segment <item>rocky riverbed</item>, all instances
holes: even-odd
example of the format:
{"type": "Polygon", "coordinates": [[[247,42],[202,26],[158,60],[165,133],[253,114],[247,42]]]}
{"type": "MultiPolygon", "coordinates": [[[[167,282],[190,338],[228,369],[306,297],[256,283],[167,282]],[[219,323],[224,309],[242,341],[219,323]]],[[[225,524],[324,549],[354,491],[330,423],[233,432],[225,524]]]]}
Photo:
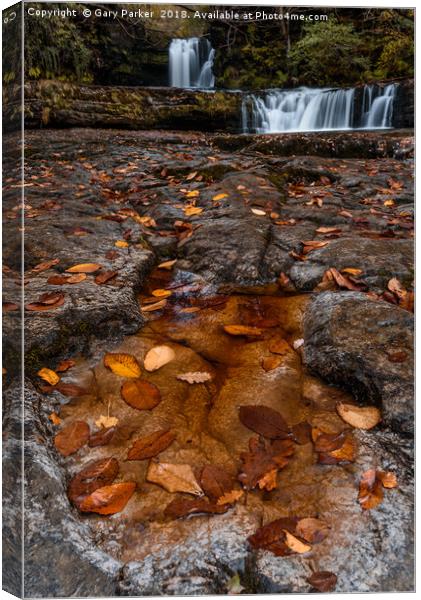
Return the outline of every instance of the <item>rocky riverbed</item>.
{"type": "MultiPolygon", "coordinates": [[[[193,133],[73,129],[26,132],[25,188],[25,445],[26,503],[25,522],[26,596],[140,595],[226,593],[238,580],[245,593],[311,591],[307,580],[313,571],[332,571],[337,577],[336,591],[409,591],[413,589],[413,402],[412,387],[413,189],[412,138],[410,132],[251,136],[193,133]],[[294,454],[277,476],[275,487],[247,490],[223,513],[172,519],[164,512],[171,500],[189,498],[146,481],[149,462],[125,460],[134,439],[169,428],[176,440],[159,454],[159,462],[190,465],[199,483],[205,465],[220,465],[236,480],[252,433],[237,417],[241,405],[267,406],[282,413],[290,428],[303,422],[328,434],[346,433],[355,452],[346,459],[322,465],[312,437],[294,444],[294,454]],[[118,481],[134,481],[137,489],[124,509],[111,517],[80,513],[66,497],[70,479],[93,460],[112,457],[119,461],[118,481]],[[262,526],[282,517],[319,518],[329,525],[328,537],[305,552],[279,557],[246,541],[262,526]],[[119,395],[123,379],[103,366],[105,352],[135,355],[146,380],[158,387],[162,401],[151,411],[133,410],[119,395]],[[66,458],[55,449],[54,436],[76,420],[87,422],[93,434],[102,415],[117,418],[116,435],[101,447],[86,446],[66,458]],[[357,497],[362,474],[372,468],[395,473],[399,487],[386,491],[383,502],[371,510],[362,510],[357,497]],[[337,415],[337,401],[379,407],[383,420],[370,432],[352,428],[337,415]],[[175,359],[155,372],[143,371],[145,353],[160,343],[173,348],[175,359]],[[75,361],[61,376],[61,386],[49,389],[37,374],[42,367],[56,370],[62,360],[75,361]],[[188,371],[210,373],[210,382],[193,385],[176,377],[188,371]],[[69,281],[67,269],[87,262],[102,268],[69,281]],[[223,328],[235,324],[260,330],[235,337],[223,328]],[[269,350],[280,339],[284,345],[281,354],[269,350]]],[[[21,540],[12,533],[19,514],[16,499],[20,428],[19,333],[20,191],[13,136],[9,134],[4,197],[4,308],[6,400],[5,404],[6,560],[11,567],[21,540]]]]}

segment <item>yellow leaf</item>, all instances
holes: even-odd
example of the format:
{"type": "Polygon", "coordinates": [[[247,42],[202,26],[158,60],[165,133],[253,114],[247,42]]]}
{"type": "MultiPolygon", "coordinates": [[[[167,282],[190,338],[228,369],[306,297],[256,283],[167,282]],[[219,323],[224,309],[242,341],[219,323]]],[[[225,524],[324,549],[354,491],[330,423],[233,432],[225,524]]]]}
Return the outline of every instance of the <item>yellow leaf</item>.
{"type": "Polygon", "coordinates": [[[228,194],[225,193],[221,193],[216,195],[211,199],[214,201],[218,201],[228,197],[228,194]]]}
{"type": "Polygon", "coordinates": [[[186,198],[191,198],[198,197],[200,193],[198,190],[194,190],[186,193],[186,198]]]}
{"type": "Polygon", "coordinates": [[[95,421],[95,425],[98,427],[105,427],[103,428],[113,427],[117,425],[119,421],[119,419],[118,418],[109,416],[101,415],[99,419],[95,421]]]}
{"type": "Polygon", "coordinates": [[[394,206],[395,204],[394,200],[390,199],[385,201],[384,202],[384,206],[388,207],[389,206],[394,206]]]}
{"type": "Polygon", "coordinates": [[[203,212],[203,208],[192,206],[188,206],[183,209],[186,216],[192,216],[201,214],[203,212]]]}
{"type": "Polygon", "coordinates": [[[66,272],[75,273],[92,273],[100,269],[101,269],[101,265],[94,263],[81,263],[83,264],[78,264],[66,269],[66,272]]]}
{"type": "Polygon", "coordinates": [[[49,415],[49,420],[55,425],[60,425],[62,421],[59,417],[55,412],[54,412],[49,415]]]}
{"type": "Polygon", "coordinates": [[[60,376],[54,371],[50,369],[46,368],[41,368],[37,373],[38,376],[49,383],[49,384],[54,386],[55,385],[60,381],[60,376]]]}
{"type": "Polygon", "coordinates": [[[175,260],[171,260],[160,263],[157,268],[168,270],[172,270],[171,269],[177,261],[177,259],[173,259],[175,260]]]}
{"type": "Polygon", "coordinates": [[[141,373],[141,369],[135,357],[129,354],[121,353],[107,353],[104,357],[104,366],[110,369],[115,374],[123,377],[136,378],[140,377],[141,373]]]}
{"type": "Polygon", "coordinates": [[[357,277],[362,274],[363,271],[361,269],[353,268],[343,268],[345,269],[341,269],[340,272],[343,273],[351,275],[357,277]]]}
{"type": "Polygon", "coordinates": [[[121,240],[117,240],[114,245],[119,248],[127,248],[129,245],[127,241],[121,240]]]}
{"type": "Polygon", "coordinates": [[[283,530],[286,536],[285,543],[292,551],[301,554],[308,552],[312,549],[312,546],[303,542],[286,530],[283,530]]]}
{"type": "Polygon", "coordinates": [[[160,289],[156,289],[152,291],[152,295],[155,297],[161,298],[165,298],[171,296],[172,292],[170,290],[160,289]]]}

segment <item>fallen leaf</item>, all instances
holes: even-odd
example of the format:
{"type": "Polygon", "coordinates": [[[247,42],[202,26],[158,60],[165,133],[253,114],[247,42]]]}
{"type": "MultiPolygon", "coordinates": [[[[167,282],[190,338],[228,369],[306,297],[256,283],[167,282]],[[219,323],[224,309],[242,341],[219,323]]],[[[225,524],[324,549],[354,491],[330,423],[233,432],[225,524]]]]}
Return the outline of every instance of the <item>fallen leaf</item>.
{"type": "Polygon", "coordinates": [[[49,419],[55,426],[60,425],[62,421],[58,415],[54,412],[49,415],[49,419]]]}
{"type": "Polygon", "coordinates": [[[173,260],[165,261],[159,264],[157,268],[162,269],[169,270],[170,271],[177,261],[177,259],[175,259],[173,260]]]}
{"type": "Polygon", "coordinates": [[[58,391],[65,396],[70,397],[79,397],[87,394],[87,390],[75,384],[67,383],[61,381],[51,389],[58,391]]]}
{"type": "Polygon", "coordinates": [[[64,427],[61,431],[57,433],[54,439],[54,443],[56,448],[62,455],[66,457],[76,452],[88,442],[90,432],[88,424],[83,421],[76,421],[64,427]]]}
{"type": "Polygon", "coordinates": [[[71,502],[77,505],[81,502],[83,498],[90,494],[99,488],[110,484],[114,481],[118,474],[119,470],[119,466],[118,461],[114,458],[106,458],[91,462],[80,472],[73,476],[69,484],[67,493],[71,502]]]}
{"type": "Polygon", "coordinates": [[[320,227],[316,229],[316,233],[322,234],[339,233],[342,231],[340,228],[336,227],[320,227]]]}
{"type": "Polygon", "coordinates": [[[140,377],[141,373],[141,369],[135,357],[129,354],[123,353],[107,353],[104,357],[104,366],[109,369],[115,374],[123,377],[134,378],[140,377]]]}
{"type": "Polygon", "coordinates": [[[152,304],[141,306],[142,313],[143,312],[151,312],[155,311],[160,310],[166,306],[167,302],[168,301],[164,299],[159,301],[152,304]]]}
{"type": "Polygon", "coordinates": [[[161,463],[151,462],[147,473],[146,480],[159,485],[170,492],[183,492],[199,496],[203,495],[203,491],[198,484],[195,477],[191,466],[187,464],[181,464],[161,463]]]}
{"type": "Polygon", "coordinates": [[[226,586],[227,594],[230,595],[234,595],[241,594],[241,592],[246,588],[241,585],[240,577],[238,573],[237,573],[227,582],[226,586]]]}
{"type": "Polygon", "coordinates": [[[160,368],[175,359],[175,354],[174,350],[170,347],[165,345],[159,345],[161,346],[156,346],[149,350],[146,355],[144,361],[144,367],[148,372],[152,372],[160,368]]]}
{"type": "Polygon", "coordinates": [[[60,262],[60,259],[50,259],[52,260],[45,261],[38,264],[31,270],[34,272],[38,272],[38,273],[49,269],[60,262]]]}
{"type": "Polygon", "coordinates": [[[160,289],[156,289],[152,291],[152,295],[155,297],[162,298],[166,298],[172,295],[172,293],[170,290],[160,289]]]}
{"type": "Polygon", "coordinates": [[[261,549],[269,551],[278,556],[285,556],[291,554],[291,549],[285,544],[285,531],[295,532],[295,529],[297,520],[294,518],[280,518],[261,527],[252,535],[247,538],[250,545],[255,549],[261,549]]]}
{"type": "Polygon", "coordinates": [[[181,518],[193,514],[220,514],[224,513],[228,510],[229,506],[219,506],[209,502],[205,498],[191,500],[189,499],[179,498],[181,499],[175,499],[168,504],[164,512],[165,516],[174,519],[181,518]]]}
{"type": "Polygon", "coordinates": [[[290,345],[284,339],[280,338],[275,338],[270,341],[269,346],[269,351],[272,353],[284,356],[285,355],[289,353],[292,353],[292,349],[290,345]]]}
{"type": "Polygon", "coordinates": [[[337,269],[332,267],[327,271],[332,277],[338,286],[352,291],[360,291],[366,289],[366,285],[362,282],[354,282],[349,278],[341,274],[337,269]]]}
{"type": "Polygon", "coordinates": [[[215,201],[219,201],[223,199],[228,197],[228,194],[224,193],[220,193],[212,197],[212,200],[215,201]]]}
{"type": "Polygon", "coordinates": [[[392,488],[396,488],[398,485],[397,478],[395,474],[391,472],[389,472],[377,471],[377,477],[381,482],[384,488],[390,489],[392,488]]]}
{"type": "Polygon", "coordinates": [[[324,453],[336,450],[342,446],[345,440],[345,434],[346,433],[342,432],[330,434],[328,433],[321,433],[315,441],[315,451],[324,453]]]}
{"type": "Polygon", "coordinates": [[[377,477],[377,473],[375,469],[370,469],[363,474],[360,482],[358,499],[362,509],[367,510],[373,509],[381,503],[383,499],[383,486],[381,480],[377,477]]]}
{"type": "Polygon", "coordinates": [[[362,274],[363,271],[361,269],[353,268],[344,268],[339,271],[342,273],[344,273],[357,277],[362,274]]]}
{"type": "Polygon", "coordinates": [[[236,336],[241,336],[260,337],[263,333],[262,329],[255,327],[251,327],[240,325],[227,325],[223,327],[225,332],[231,335],[236,336]]]}
{"type": "Polygon", "coordinates": [[[331,592],[336,586],[337,581],[337,577],[334,573],[327,571],[320,571],[318,572],[314,572],[311,576],[307,578],[307,581],[313,588],[322,593],[331,592]]]}
{"type": "Polygon", "coordinates": [[[270,356],[262,359],[262,368],[267,372],[271,371],[277,368],[281,365],[283,361],[281,357],[279,356],[270,356]]]}
{"type": "Polygon", "coordinates": [[[125,482],[105,486],[97,489],[91,494],[83,499],[78,506],[79,510],[83,512],[92,512],[104,515],[114,514],[122,511],[132,496],[136,488],[136,482],[125,482]]]}
{"type": "Polygon", "coordinates": [[[284,530],[285,536],[285,543],[292,551],[296,553],[303,554],[309,552],[312,548],[312,546],[302,541],[293,535],[287,530],[284,530]]]}
{"type": "Polygon", "coordinates": [[[256,438],[249,439],[249,451],[239,454],[243,463],[242,470],[238,476],[238,479],[246,489],[253,489],[259,485],[260,489],[266,489],[266,484],[273,489],[274,477],[272,471],[284,468],[288,463],[290,458],[294,452],[294,443],[290,440],[276,440],[270,443],[262,439],[256,438]]]}
{"type": "Polygon", "coordinates": [[[100,418],[95,421],[95,425],[98,427],[103,427],[105,428],[114,427],[118,424],[119,420],[117,417],[116,417],[101,415],[100,418]]]}
{"type": "Polygon", "coordinates": [[[92,273],[102,268],[101,265],[94,263],[82,263],[73,266],[67,269],[66,268],[66,272],[75,273],[92,273]]]}
{"type": "Polygon", "coordinates": [[[336,404],[336,409],[340,417],[347,423],[356,428],[367,430],[371,429],[377,425],[381,420],[381,413],[379,409],[373,406],[361,407],[340,402],[336,404]]]}
{"type": "Polygon", "coordinates": [[[263,210],[252,208],[251,211],[254,214],[258,216],[265,216],[266,214],[267,213],[263,210]]]}
{"type": "Polygon", "coordinates": [[[198,215],[202,213],[204,209],[199,207],[193,206],[186,206],[183,210],[185,215],[188,216],[193,216],[198,215]]]}
{"type": "Polygon", "coordinates": [[[196,384],[203,383],[212,379],[211,373],[206,372],[188,372],[183,374],[177,375],[177,380],[185,381],[190,384],[196,384]]]}
{"type": "Polygon", "coordinates": [[[194,179],[198,173],[197,171],[195,172],[193,172],[187,175],[185,179],[187,180],[185,181],[189,181],[194,179]]]}
{"type": "Polygon", "coordinates": [[[408,353],[404,351],[389,352],[387,354],[388,360],[393,363],[400,363],[405,362],[408,358],[408,353]]]}
{"type": "Polygon", "coordinates": [[[38,376],[45,381],[46,381],[51,385],[53,386],[57,384],[60,380],[60,376],[54,371],[48,368],[41,368],[37,373],[38,376]]]}
{"type": "Polygon", "coordinates": [[[221,496],[217,501],[217,505],[233,504],[239,500],[244,494],[243,490],[233,490],[231,491],[226,493],[221,496]]]}
{"type": "Polygon", "coordinates": [[[164,450],[175,440],[175,436],[173,432],[169,430],[160,430],[136,440],[129,450],[127,457],[128,460],[144,460],[152,458],[164,450]]]}
{"type": "MultiPolygon", "coordinates": [[[[98,431],[90,435],[88,446],[91,447],[96,447],[105,446],[109,444],[112,440],[116,431],[116,427],[114,426],[104,427],[98,431]]],[[[109,420],[113,418],[108,417],[109,420]]],[[[114,419],[117,421],[118,423],[118,419],[114,419]]]]}
{"type": "Polygon", "coordinates": [[[311,442],[311,425],[307,421],[303,421],[291,427],[292,435],[295,442],[300,445],[303,445],[311,442]]]}
{"type": "Polygon", "coordinates": [[[2,305],[2,310],[5,312],[9,312],[13,311],[18,310],[19,306],[16,304],[12,302],[3,302],[2,305]]]}
{"type": "Polygon", "coordinates": [[[278,468],[274,468],[266,473],[258,480],[257,484],[260,489],[264,489],[270,491],[277,488],[277,476],[278,468]]]}
{"type": "Polygon", "coordinates": [[[39,297],[37,302],[26,304],[25,308],[30,311],[46,311],[56,309],[64,304],[64,294],[54,292],[50,293],[44,294],[39,297]]]}
{"type": "Polygon", "coordinates": [[[114,244],[115,247],[120,248],[125,248],[129,247],[129,243],[127,241],[123,240],[117,240],[114,244]]]}
{"type": "Polygon", "coordinates": [[[321,542],[328,536],[330,528],[327,524],[319,519],[315,518],[308,517],[299,520],[297,524],[296,531],[298,536],[302,538],[306,541],[312,544],[319,543],[321,542]]]}
{"type": "Polygon", "coordinates": [[[70,359],[65,359],[60,362],[56,368],[56,371],[60,372],[64,372],[68,370],[76,364],[76,362],[74,360],[70,359]]]}
{"type": "Polygon", "coordinates": [[[195,198],[199,196],[200,194],[201,193],[197,190],[193,190],[186,193],[186,198],[195,198]]]}
{"type": "Polygon", "coordinates": [[[285,439],[289,437],[289,433],[290,431],[287,423],[280,413],[272,409],[272,408],[261,405],[248,405],[244,406],[241,406],[239,412],[239,418],[242,424],[249,429],[269,439],[285,439]]]}
{"type": "Polygon", "coordinates": [[[235,480],[226,470],[221,467],[211,465],[207,465],[202,469],[199,480],[201,488],[209,499],[214,502],[219,500],[224,495],[233,491],[235,486],[235,480]]]}
{"type": "Polygon", "coordinates": [[[136,379],[124,382],[121,388],[121,395],[124,401],[133,408],[140,410],[150,410],[156,407],[161,401],[161,394],[159,388],[151,382],[141,379],[136,379]]]}
{"type": "Polygon", "coordinates": [[[107,270],[107,271],[102,272],[95,277],[95,282],[99,285],[104,284],[111,280],[111,279],[115,278],[118,273],[118,271],[107,270]]]}

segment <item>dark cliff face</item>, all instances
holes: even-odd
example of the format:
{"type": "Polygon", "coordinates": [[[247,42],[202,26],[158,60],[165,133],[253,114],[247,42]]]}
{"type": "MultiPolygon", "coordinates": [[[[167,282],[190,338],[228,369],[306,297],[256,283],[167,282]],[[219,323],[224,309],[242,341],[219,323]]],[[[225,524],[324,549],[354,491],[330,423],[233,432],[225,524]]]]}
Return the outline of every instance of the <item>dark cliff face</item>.
{"type": "Polygon", "coordinates": [[[410,79],[401,82],[398,88],[393,108],[393,115],[392,119],[394,127],[399,128],[410,128],[414,127],[414,79],[410,79]]]}

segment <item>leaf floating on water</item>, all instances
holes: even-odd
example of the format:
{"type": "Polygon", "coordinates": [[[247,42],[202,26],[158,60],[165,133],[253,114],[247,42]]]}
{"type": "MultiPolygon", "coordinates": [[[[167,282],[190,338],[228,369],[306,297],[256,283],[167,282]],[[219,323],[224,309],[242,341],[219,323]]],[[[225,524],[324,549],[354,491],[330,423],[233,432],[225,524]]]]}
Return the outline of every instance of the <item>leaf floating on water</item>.
{"type": "Polygon", "coordinates": [[[141,369],[135,357],[129,354],[123,353],[107,353],[104,357],[104,366],[109,369],[115,374],[123,377],[132,378],[138,378],[141,374],[141,369]]]}
{"type": "Polygon", "coordinates": [[[239,418],[242,424],[249,429],[269,439],[285,439],[289,437],[289,427],[285,420],[280,413],[272,409],[272,408],[260,405],[247,405],[245,406],[241,406],[239,412],[239,418]]]}
{"type": "Polygon", "coordinates": [[[256,327],[252,327],[241,325],[227,325],[223,327],[225,332],[231,335],[236,336],[241,336],[260,337],[263,333],[262,329],[256,327]]]}
{"type": "Polygon", "coordinates": [[[156,407],[161,401],[161,394],[158,387],[151,382],[141,379],[137,379],[124,382],[121,388],[121,395],[124,401],[130,406],[138,410],[150,410],[156,407]]]}
{"type": "Polygon", "coordinates": [[[312,549],[311,545],[305,543],[293,535],[287,530],[284,530],[285,536],[285,543],[292,551],[296,553],[303,554],[308,552],[312,549]]]}
{"type": "Polygon", "coordinates": [[[156,346],[149,350],[146,355],[144,361],[144,367],[148,372],[152,372],[160,368],[175,359],[175,354],[174,350],[170,347],[165,345],[159,345],[161,346],[156,346]]]}
{"type": "MultiPolygon", "coordinates": [[[[94,433],[90,436],[88,444],[89,447],[96,447],[105,446],[109,444],[112,440],[116,431],[116,426],[111,426],[109,427],[105,427],[94,433]]],[[[118,419],[115,420],[118,421],[118,419]]]]}
{"type": "Polygon", "coordinates": [[[105,428],[114,427],[118,424],[119,420],[117,417],[116,417],[101,415],[99,419],[95,421],[95,425],[98,427],[103,427],[105,428]]]}
{"type": "Polygon", "coordinates": [[[91,494],[82,500],[78,507],[81,512],[92,512],[104,515],[114,514],[122,511],[132,496],[136,488],[136,482],[126,482],[124,483],[118,483],[98,488],[91,494]]]}
{"type": "Polygon", "coordinates": [[[73,266],[67,269],[66,268],[66,272],[75,273],[92,273],[102,268],[101,265],[94,263],[82,263],[73,266]]]}
{"type": "Polygon", "coordinates": [[[159,264],[157,268],[162,269],[169,270],[170,271],[177,261],[177,259],[175,259],[173,260],[165,261],[159,264]]]}
{"type": "Polygon", "coordinates": [[[177,380],[185,381],[190,384],[196,384],[203,383],[212,379],[211,373],[206,372],[188,372],[183,374],[177,375],[177,380]]]}
{"type": "Polygon", "coordinates": [[[367,430],[374,428],[381,420],[381,413],[379,409],[373,406],[361,407],[340,402],[336,404],[336,409],[340,417],[347,423],[356,428],[367,430]]]}
{"type": "Polygon", "coordinates": [[[54,443],[57,450],[65,457],[75,453],[88,442],[90,432],[88,424],[83,421],[76,421],[64,427],[59,433],[57,433],[54,439],[54,443]]]}
{"type": "Polygon", "coordinates": [[[173,432],[169,430],[160,430],[139,439],[135,441],[131,448],[129,450],[127,456],[128,460],[146,460],[154,457],[170,446],[175,439],[175,436],[173,432]]]}
{"type": "Polygon", "coordinates": [[[68,496],[71,502],[77,504],[86,496],[90,494],[99,488],[110,484],[114,481],[118,474],[119,470],[119,466],[118,461],[114,458],[105,458],[90,463],[81,471],[74,476],[71,480],[68,487],[68,496]]]}
{"type": "Polygon", "coordinates": [[[322,593],[333,591],[336,586],[337,581],[337,577],[334,573],[327,571],[320,571],[318,572],[314,572],[311,576],[307,578],[307,581],[313,588],[322,593]]]}
{"type": "Polygon", "coordinates": [[[57,384],[60,380],[60,376],[54,371],[48,368],[41,368],[37,373],[38,376],[45,381],[46,381],[51,385],[53,386],[57,384]]]}
{"type": "Polygon", "coordinates": [[[189,499],[180,499],[182,498],[171,501],[166,508],[164,512],[165,516],[175,519],[184,517],[193,514],[220,514],[224,513],[228,510],[229,506],[219,506],[209,502],[205,498],[191,500],[189,499]]]}
{"type": "Polygon", "coordinates": [[[296,528],[297,535],[302,538],[306,541],[312,544],[319,543],[323,541],[328,535],[330,529],[328,525],[320,519],[308,517],[309,518],[304,518],[298,521],[296,528]]]}
{"type": "Polygon", "coordinates": [[[203,491],[198,484],[195,477],[192,469],[190,465],[186,464],[156,463],[151,461],[146,478],[150,483],[154,483],[159,485],[170,492],[183,492],[199,496],[203,495],[203,491]]]}

